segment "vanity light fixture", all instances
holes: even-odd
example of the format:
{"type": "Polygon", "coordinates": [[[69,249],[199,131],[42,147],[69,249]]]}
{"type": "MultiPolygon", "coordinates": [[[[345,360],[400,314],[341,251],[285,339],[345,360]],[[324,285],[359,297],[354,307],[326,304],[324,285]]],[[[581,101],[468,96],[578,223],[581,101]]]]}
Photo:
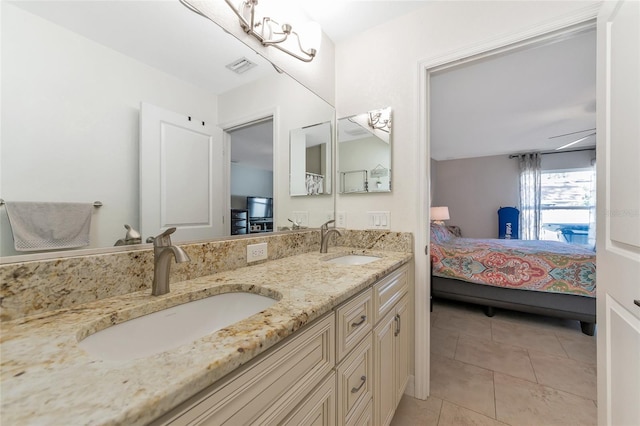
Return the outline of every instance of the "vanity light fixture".
{"type": "Polygon", "coordinates": [[[240,25],[244,31],[258,39],[263,46],[272,46],[304,62],[311,62],[318,52],[321,40],[321,29],[318,23],[313,22],[309,22],[300,28],[298,32],[294,31],[292,25],[287,23],[280,24],[275,20],[266,16],[261,19],[257,18],[255,8],[259,0],[242,0],[238,8],[233,5],[231,0],[225,0],[240,20],[240,25]],[[295,38],[295,42],[283,43],[287,40],[291,40],[295,38]],[[308,49],[303,48],[303,40],[308,49]],[[294,46],[297,51],[293,50],[294,46]]]}
{"type": "Polygon", "coordinates": [[[390,116],[383,116],[383,112],[386,110],[378,110],[376,111],[371,111],[367,114],[369,115],[368,119],[368,123],[371,128],[375,130],[379,130],[390,134],[391,124],[391,120],[390,116]]]}

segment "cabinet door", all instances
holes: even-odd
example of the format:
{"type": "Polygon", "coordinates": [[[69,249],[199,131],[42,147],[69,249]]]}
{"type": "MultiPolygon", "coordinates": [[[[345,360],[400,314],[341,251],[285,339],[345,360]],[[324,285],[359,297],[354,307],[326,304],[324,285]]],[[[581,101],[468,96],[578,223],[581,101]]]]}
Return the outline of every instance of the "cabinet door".
{"type": "Polygon", "coordinates": [[[396,340],[395,334],[397,322],[395,308],[381,319],[374,330],[373,339],[374,337],[374,424],[379,425],[388,425],[392,419],[396,406],[396,390],[394,378],[396,374],[395,360],[396,340]]]}
{"type": "Polygon", "coordinates": [[[396,387],[396,404],[393,409],[398,405],[402,397],[408,381],[409,375],[409,346],[410,332],[408,296],[405,296],[398,304],[396,308],[397,322],[397,335],[395,339],[396,371],[395,385],[396,387]]]}
{"type": "Polygon", "coordinates": [[[334,372],[326,378],[317,388],[314,392],[305,399],[282,423],[283,426],[296,426],[300,425],[323,426],[334,426],[336,423],[336,376],[334,372]]]}

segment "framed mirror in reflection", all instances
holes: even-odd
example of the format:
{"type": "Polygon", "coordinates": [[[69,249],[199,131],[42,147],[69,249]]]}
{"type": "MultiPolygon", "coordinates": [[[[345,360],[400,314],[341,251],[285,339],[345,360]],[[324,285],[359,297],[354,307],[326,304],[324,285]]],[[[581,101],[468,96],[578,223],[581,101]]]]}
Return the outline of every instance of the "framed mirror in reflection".
{"type": "Polygon", "coordinates": [[[339,188],[341,194],[360,193],[391,192],[392,122],[392,109],[388,107],[352,116],[339,119],[337,124],[338,128],[337,148],[339,188]]]}
{"type": "MultiPolygon", "coordinates": [[[[286,226],[293,211],[307,211],[308,226],[318,226],[335,205],[329,196],[311,204],[289,197],[288,166],[289,129],[335,120],[334,108],[286,74],[281,74],[267,61],[212,22],[188,10],[177,1],[105,2],[44,1],[40,2],[2,2],[2,150],[0,158],[2,194],[4,201],[81,202],[102,201],[102,207],[92,212],[88,249],[109,247],[126,238],[125,224],[141,232],[141,242],[175,225],[179,229],[171,236],[174,242],[214,239],[230,235],[229,157],[225,148],[231,126],[268,116],[273,116],[273,169],[273,220],[286,226]],[[163,135],[173,136],[165,151],[141,150],[141,104],[150,105],[173,117],[169,125],[162,117],[156,121],[165,124],[156,143],[161,143],[163,135]],[[155,155],[153,167],[163,167],[170,173],[150,185],[139,167],[155,155]],[[155,197],[142,212],[141,200],[151,193],[155,197]],[[187,165],[181,173],[168,164],[187,165]],[[207,194],[205,200],[194,200],[194,193],[207,194]],[[168,200],[167,193],[173,194],[181,203],[168,200]],[[154,217],[157,223],[148,227],[148,217],[154,217]],[[186,206],[199,211],[188,215],[186,206]],[[214,161],[199,161],[210,156],[214,161]]],[[[28,254],[16,251],[5,208],[0,207],[0,257],[28,254]]],[[[261,195],[252,188],[245,196],[261,195]]],[[[51,252],[51,257],[61,256],[61,252],[51,252]]]]}
{"type": "Polygon", "coordinates": [[[290,196],[309,196],[331,194],[332,182],[332,140],[331,121],[292,130],[290,134],[290,196]]]}

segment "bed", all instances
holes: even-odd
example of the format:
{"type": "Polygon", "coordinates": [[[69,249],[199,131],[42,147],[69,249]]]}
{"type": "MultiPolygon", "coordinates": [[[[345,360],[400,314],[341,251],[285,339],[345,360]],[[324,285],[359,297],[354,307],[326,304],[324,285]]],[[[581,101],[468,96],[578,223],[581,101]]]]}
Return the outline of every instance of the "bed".
{"type": "Polygon", "coordinates": [[[582,332],[593,337],[596,323],[595,280],[595,251],[577,245],[554,241],[541,241],[463,238],[455,235],[445,225],[431,224],[431,234],[432,296],[484,305],[487,316],[493,316],[496,308],[501,308],[580,321],[582,332]]]}

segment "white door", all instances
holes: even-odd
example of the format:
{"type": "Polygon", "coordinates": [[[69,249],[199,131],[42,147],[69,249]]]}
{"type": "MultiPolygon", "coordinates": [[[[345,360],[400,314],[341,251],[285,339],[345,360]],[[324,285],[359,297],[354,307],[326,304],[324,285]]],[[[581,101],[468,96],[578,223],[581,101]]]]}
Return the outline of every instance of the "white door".
{"type": "Polygon", "coordinates": [[[223,216],[226,211],[226,203],[223,196],[224,170],[222,132],[217,127],[190,117],[148,104],[142,102],[140,117],[140,229],[144,242],[149,236],[154,236],[171,227],[179,228],[172,237],[173,241],[183,241],[208,239],[225,235],[223,225],[223,216]]]}
{"type": "Polygon", "coordinates": [[[640,2],[634,1],[604,2],[598,21],[598,148],[597,152],[598,196],[597,234],[598,374],[598,423],[602,425],[640,425],[640,304],[640,275],[640,39],[640,2]]]}

